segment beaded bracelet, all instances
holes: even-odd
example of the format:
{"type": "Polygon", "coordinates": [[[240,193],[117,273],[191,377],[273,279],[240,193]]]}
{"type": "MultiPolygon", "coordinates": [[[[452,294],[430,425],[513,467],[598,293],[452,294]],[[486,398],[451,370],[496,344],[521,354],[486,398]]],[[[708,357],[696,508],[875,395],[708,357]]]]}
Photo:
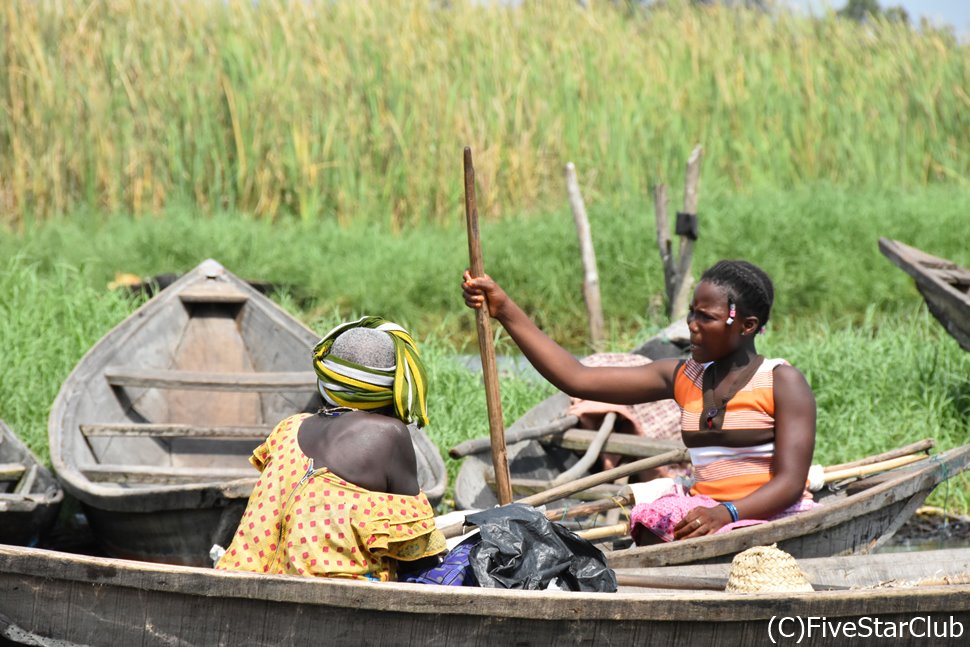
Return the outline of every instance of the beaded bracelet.
{"type": "Polygon", "coordinates": [[[732,502],[721,502],[720,506],[721,505],[725,507],[728,510],[733,522],[737,522],[739,519],[739,514],[735,506],[732,502]]]}

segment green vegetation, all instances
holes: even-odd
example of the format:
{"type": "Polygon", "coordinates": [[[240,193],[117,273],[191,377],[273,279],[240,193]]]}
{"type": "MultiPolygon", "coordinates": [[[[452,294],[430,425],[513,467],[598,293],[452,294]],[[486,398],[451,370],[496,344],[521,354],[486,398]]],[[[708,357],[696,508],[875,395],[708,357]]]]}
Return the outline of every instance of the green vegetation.
{"type": "Polygon", "coordinates": [[[390,0],[382,3],[261,1],[9,0],[0,11],[0,151],[0,212],[10,221],[74,212],[78,205],[145,215],[178,200],[206,213],[229,208],[272,219],[291,214],[308,221],[345,224],[364,220],[398,232],[419,222],[449,221],[461,206],[460,149],[467,144],[475,151],[484,217],[537,209],[562,195],[562,166],[574,160],[589,196],[640,195],[654,178],[678,177],[688,148],[699,141],[706,149],[705,180],[709,186],[743,188],[760,184],[786,188],[806,181],[905,188],[941,181],[966,182],[970,166],[966,135],[970,130],[970,49],[945,32],[876,17],[862,24],[830,14],[822,19],[676,2],[648,11],[625,11],[622,3],[595,2],[588,11],[572,0],[526,2],[515,10],[495,3],[390,0]]]}
{"type": "MultiPolygon", "coordinates": [[[[415,331],[431,367],[431,435],[443,450],[468,438],[488,435],[481,377],[455,361],[455,353],[477,353],[473,317],[461,302],[459,282],[468,257],[463,228],[423,225],[389,237],[370,224],[336,229],[295,221],[275,223],[227,213],[201,219],[185,209],[140,219],[83,215],[0,236],[0,339],[4,339],[4,369],[0,374],[0,413],[37,451],[46,452],[46,417],[58,387],[85,351],[138,304],[104,288],[118,270],[145,275],[188,270],[206,257],[215,257],[241,277],[274,281],[287,290],[276,299],[314,329],[323,331],[345,317],[383,313],[415,331]]],[[[817,461],[834,464],[931,436],[945,449],[965,442],[970,409],[970,359],[927,313],[909,278],[880,255],[875,244],[880,234],[902,239],[970,266],[970,253],[962,243],[968,190],[933,186],[908,193],[848,190],[819,186],[786,192],[767,189],[744,195],[702,191],[702,233],[696,261],[698,270],[722,256],[742,256],[763,264],[775,278],[778,295],[770,330],[759,343],[762,352],[787,358],[804,371],[817,393],[819,408],[817,461]]],[[[582,275],[571,217],[563,210],[484,225],[485,264],[551,332],[578,353],[585,353],[585,311],[580,294],[582,275]]],[[[649,206],[590,204],[612,350],[627,350],[662,325],[661,277],[649,206]]],[[[506,371],[500,385],[507,424],[551,392],[549,384],[506,371]]],[[[952,489],[949,504],[969,508],[966,488],[952,489]]],[[[499,353],[516,352],[498,327],[499,353]]],[[[458,463],[448,460],[453,477],[458,463]]]]}

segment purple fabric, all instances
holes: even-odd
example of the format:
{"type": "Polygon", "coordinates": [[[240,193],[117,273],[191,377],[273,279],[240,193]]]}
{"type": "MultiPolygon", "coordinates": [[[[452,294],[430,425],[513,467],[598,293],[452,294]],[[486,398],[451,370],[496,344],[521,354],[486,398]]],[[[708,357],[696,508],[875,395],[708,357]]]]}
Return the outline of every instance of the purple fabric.
{"type": "Polygon", "coordinates": [[[455,586],[463,586],[470,567],[469,554],[477,542],[463,542],[455,547],[446,554],[441,563],[434,567],[407,575],[402,581],[416,583],[446,585],[455,586]]]}

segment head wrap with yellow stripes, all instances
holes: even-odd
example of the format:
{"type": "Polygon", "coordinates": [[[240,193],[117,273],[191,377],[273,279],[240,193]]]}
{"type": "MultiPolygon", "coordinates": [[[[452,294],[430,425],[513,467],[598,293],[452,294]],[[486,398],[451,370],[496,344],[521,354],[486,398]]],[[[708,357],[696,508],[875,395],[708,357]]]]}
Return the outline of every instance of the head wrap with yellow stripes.
{"type": "Polygon", "coordinates": [[[365,410],[374,410],[393,405],[396,416],[406,423],[414,422],[420,427],[427,425],[426,374],[415,343],[409,332],[399,325],[375,316],[365,316],[358,320],[338,325],[320,340],[313,350],[313,365],[317,375],[319,391],[326,401],[337,406],[345,406],[365,410]],[[343,333],[354,328],[374,329],[387,333],[394,345],[395,365],[386,367],[368,366],[337,356],[332,351],[335,340],[343,333]]]}

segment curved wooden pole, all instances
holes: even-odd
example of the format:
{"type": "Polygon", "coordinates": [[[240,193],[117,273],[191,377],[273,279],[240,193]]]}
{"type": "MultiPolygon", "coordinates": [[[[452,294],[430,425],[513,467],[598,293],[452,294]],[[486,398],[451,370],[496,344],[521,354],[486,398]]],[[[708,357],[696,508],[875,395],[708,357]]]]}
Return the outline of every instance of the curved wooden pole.
{"type": "MultiPolygon", "coordinates": [[[[507,456],[495,353],[492,336],[487,302],[476,313],[477,329],[485,387],[493,465],[495,473],[498,502],[503,505],[512,502],[512,491],[507,456]]],[[[484,267],[481,249],[475,189],[475,177],[471,149],[465,146],[464,153],[464,173],[465,205],[470,263],[470,272],[475,278],[484,275],[484,267]]]]}

